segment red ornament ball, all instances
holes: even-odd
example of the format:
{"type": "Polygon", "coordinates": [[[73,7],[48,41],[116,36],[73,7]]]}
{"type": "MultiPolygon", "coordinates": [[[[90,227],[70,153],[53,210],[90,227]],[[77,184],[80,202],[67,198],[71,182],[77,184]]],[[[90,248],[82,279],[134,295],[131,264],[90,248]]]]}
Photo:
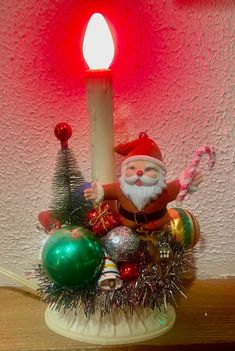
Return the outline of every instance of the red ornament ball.
{"type": "Polygon", "coordinates": [[[138,266],[135,264],[127,262],[128,263],[125,263],[121,266],[119,271],[120,277],[122,280],[127,281],[135,280],[139,277],[139,273],[138,266]]]}
{"type": "Polygon", "coordinates": [[[72,129],[70,125],[66,122],[61,122],[56,125],[54,129],[54,133],[57,139],[59,139],[61,143],[61,147],[64,148],[68,148],[68,141],[69,139],[72,135],[72,129]]]}

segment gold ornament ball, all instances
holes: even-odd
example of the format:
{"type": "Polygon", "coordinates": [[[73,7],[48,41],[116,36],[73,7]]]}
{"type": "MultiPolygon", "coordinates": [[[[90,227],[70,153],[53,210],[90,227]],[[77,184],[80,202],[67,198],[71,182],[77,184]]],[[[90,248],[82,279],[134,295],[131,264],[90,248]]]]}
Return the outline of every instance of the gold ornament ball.
{"type": "Polygon", "coordinates": [[[185,209],[179,208],[169,208],[168,210],[169,214],[171,217],[170,227],[172,234],[173,238],[174,238],[178,241],[182,242],[186,247],[187,248],[193,248],[196,244],[198,241],[200,237],[200,227],[198,221],[194,215],[189,211],[185,209]]]}

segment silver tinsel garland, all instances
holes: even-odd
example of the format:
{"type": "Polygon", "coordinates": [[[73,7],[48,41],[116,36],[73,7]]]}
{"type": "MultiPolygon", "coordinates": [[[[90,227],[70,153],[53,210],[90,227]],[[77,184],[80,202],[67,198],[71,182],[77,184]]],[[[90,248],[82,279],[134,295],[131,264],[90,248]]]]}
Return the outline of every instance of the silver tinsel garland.
{"type": "Polygon", "coordinates": [[[149,264],[149,257],[146,248],[146,244],[142,243],[140,250],[136,258],[136,261],[139,267],[139,277],[134,281],[124,281],[122,287],[118,289],[107,291],[102,290],[98,287],[97,280],[92,286],[88,286],[81,288],[66,288],[52,282],[47,277],[41,264],[35,268],[36,279],[38,279],[38,293],[44,302],[57,311],[62,310],[73,310],[76,314],[76,308],[81,305],[83,306],[85,315],[88,317],[93,314],[98,309],[104,314],[113,312],[118,308],[125,310],[132,311],[135,306],[142,306],[152,308],[162,308],[164,305],[166,309],[168,303],[175,303],[175,294],[179,293],[185,296],[182,284],[182,277],[184,273],[193,269],[192,256],[192,249],[187,249],[179,242],[171,238],[170,240],[163,237],[162,242],[166,239],[173,253],[173,257],[169,265],[167,261],[162,262],[160,266],[154,265],[150,268],[149,264]]]}

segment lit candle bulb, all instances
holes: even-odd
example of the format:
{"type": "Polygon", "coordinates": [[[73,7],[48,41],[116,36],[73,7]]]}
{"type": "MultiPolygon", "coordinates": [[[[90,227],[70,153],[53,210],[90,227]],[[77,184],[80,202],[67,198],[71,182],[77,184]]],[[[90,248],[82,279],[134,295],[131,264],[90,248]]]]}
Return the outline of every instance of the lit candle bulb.
{"type": "Polygon", "coordinates": [[[91,161],[91,167],[92,179],[105,183],[113,182],[115,179],[114,152],[113,111],[113,98],[112,73],[109,67],[112,62],[114,55],[114,45],[111,33],[107,23],[101,14],[95,12],[91,17],[88,23],[85,34],[83,44],[83,56],[89,68],[86,75],[86,90],[87,104],[90,120],[91,161]]]}
{"type": "Polygon", "coordinates": [[[91,70],[104,69],[109,69],[109,67],[112,62],[114,55],[114,45],[113,41],[112,36],[107,23],[104,17],[98,13],[94,13],[91,17],[88,23],[85,34],[83,44],[83,55],[86,62],[91,70]]]}

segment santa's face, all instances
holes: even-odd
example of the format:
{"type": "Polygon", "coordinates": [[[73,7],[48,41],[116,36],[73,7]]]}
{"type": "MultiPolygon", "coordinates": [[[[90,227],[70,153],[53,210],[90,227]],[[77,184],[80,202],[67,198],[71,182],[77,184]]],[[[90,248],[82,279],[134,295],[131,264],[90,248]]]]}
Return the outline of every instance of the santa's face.
{"type": "Polygon", "coordinates": [[[136,160],[126,164],[123,170],[123,174],[127,183],[132,185],[134,184],[138,186],[147,185],[153,185],[157,183],[158,179],[159,171],[159,167],[151,162],[142,160],[136,160]]]}
{"type": "Polygon", "coordinates": [[[122,175],[120,181],[121,189],[128,199],[129,198],[138,209],[141,210],[145,207],[147,203],[156,198],[161,194],[163,190],[166,186],[165,181],[165,171],[161,167],[154,163],[146,160],[135,160],[128,163],[126,163],[122,170],[122,175]]]}

